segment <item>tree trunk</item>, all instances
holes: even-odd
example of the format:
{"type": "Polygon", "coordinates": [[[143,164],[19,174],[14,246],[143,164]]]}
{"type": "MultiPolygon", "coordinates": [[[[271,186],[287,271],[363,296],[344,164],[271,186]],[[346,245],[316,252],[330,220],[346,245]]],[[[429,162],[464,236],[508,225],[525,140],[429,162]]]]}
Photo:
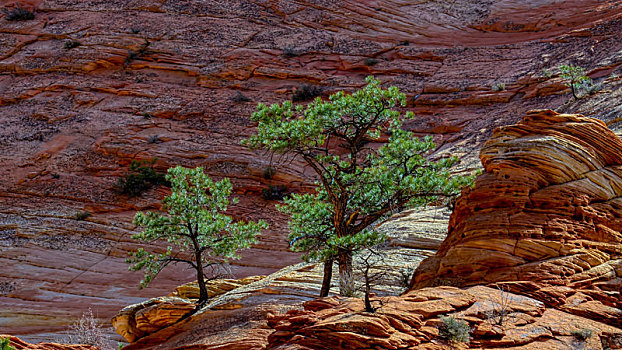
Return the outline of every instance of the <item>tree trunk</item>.
{"type": "Polygon", "coordinates": [[[352,250],[344,249],[340,249],[338,253],[339,269],[340,281],[339,279],[340,289],[340,295],[349,297],[354,295],[354,279],[352,271],[352,250]]]}
{"type": "Polygon", "coordinates": [[[202,263],[201,252],[197,251],[195,254],[195,259],[197,274],[197,281],[199,288],[200,294],[199,299],[197,302],[197,311],[208,302],[208,295],[202,263]]]}
{"type": "Polygon", "coordinates": [[[372,306],[370,300],[370,284],[369,269],[370,269],[369,265],[367,265],[365,271],[365,294],[364,299],[366,313],[367,312],[373,313],[375,311],[372,306]]]}
{"type": "Polygon", "coordinates": [[[323,280],[321,289],[320,293],[320,297],[324,297],[328,296],[330,290],[332,277],[333,261],[333,259],[331,259],[324,262],[324,269],[323,280]]]}

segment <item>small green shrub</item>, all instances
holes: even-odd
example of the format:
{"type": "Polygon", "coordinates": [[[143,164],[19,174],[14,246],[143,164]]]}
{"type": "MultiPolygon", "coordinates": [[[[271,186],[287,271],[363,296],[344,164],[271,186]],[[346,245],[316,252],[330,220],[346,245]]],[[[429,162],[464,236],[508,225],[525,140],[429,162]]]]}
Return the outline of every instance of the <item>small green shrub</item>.
{"type": "Polygon", "coordinates": [[[154,117],[154,116],[148,113],[144,112],[143,111],[142,116],[146,119],[150,119],[154,117]]]}
{"type": "Polygon", "coordinates": [[[85,220],[92,215],[91,213],[87,211],[82,211],[84,212],[80,212],[75,215],[75,219],[79,221],[83,221],[85,220]]]}
{"type": "Polygon", "coordinates": [[[281,200],[288,196],[288,192],[287,187],[284,185],[270,185],[266,188],[262,189],[262,198],[266,200],[281,200]]]}
{"type": "Polygon", "coordinates": [[[591,79],[585,75],[585,69],[579,66],[571,65],[560,65],[559,68],[560,73],[560,77],[566,81],[566,85],[571,88],[571,91],[575,99],[578,99],[578,93],[582,86],[586,86],[584,85],[593,83],[591,79]]]}
{"type": "Polygon", "coordinates": [[[590,329],[585,328],[580,330],[575,330],[571,332],[571,335],[575,337],[575,338],[579,340],[584,341],[592,337],[593,333],[594,332],[590,329]]]}
{"type": "Polygon", "coordinates": [[[292,101],[295,102],[306,101],[314,98],[321,95],[323,90],[321,87],[305,84],[295,89],[292,97],[292,101]]]}
{"type": "Polygon", "coordinates": [[[379,60],[375,58],[367,58],[364,60],[364,64],[367,66],[373,66],[380,62],[379,61],[379,60]]]}
{"type": "Polygon", "coordinates": [[[21,7],[19,3],[12,9],[4,9],[3,12],[5,14],[5,18],[9,21],[21,21],[32,20],[36,17],[33,12],[25,8],[21,7]]]}
{"type": "Polygon", "coordinates": [[[151,159],[153,160],[140,162],[136,161],[132,161],[130,165],[129,171],[124,177],[119,179],[116,186],[120,193],[133,197],[137,197],[154,186],[163,185],[169,186],[169,184],[165,177],[165,173],[156,172],[153,167],[156,159],[151,159]]]}
{"type": "Polygon", "coordinates": [[[459,343],[464,343],[469,342],[470,338],[470,331],[468,323],[466,321],[457,319],[452,316],[440,316],[442,323],[439,327],[439,336],[452,342],[459,343]]]}
{"type": "Polygon", "coordinates": [[[506,84],[501,82],[491,85],[493,86],[490,88],[494,91],[504,91],[506,87],[506,84]]]}
{"type": "Polygon", "coordinates": [[[140,29],[135,27],[131,27],[133,28],[130,28],[130,32],[133,34],[137,34],[140,33],[140,29]]]}
{"type": "Polygon", "coordinates": [[[16,350],[16,348],[10,345],[10,339],[8,338],[0,338],[0,350],[16,350]]]}
{"type": "Polygon", "coordinates": [[[68,50],[71,49],[75,48],[80,46],[82,44],[78,41],[74,40],[69,40],[64,43],[64,49],[68,50]]]}

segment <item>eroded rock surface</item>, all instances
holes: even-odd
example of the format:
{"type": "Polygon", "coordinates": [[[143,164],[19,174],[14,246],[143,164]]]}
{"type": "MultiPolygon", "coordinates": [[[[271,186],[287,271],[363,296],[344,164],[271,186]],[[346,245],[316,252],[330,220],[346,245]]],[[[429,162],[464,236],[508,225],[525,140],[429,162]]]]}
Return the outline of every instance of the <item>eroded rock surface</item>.
{"type": "MultiPolygon", "coordinates": [[[[135,229],[130,223],[136,210],[155,209],[167,190],[156,187],[136,199],[119,195],[113,187],[133,160],[158,158],[158,171],[177,164],[190,167],[201,165],[214,177],[231,177],[239,204],[230,209],[235,218],[267,219],[272,227],[232,270],[239,277],[268,274],[298,261],[298,255],[288,251],[285,218],[274,210],[274,201],[264,201],[259,195],[266,186],[284,184],[292,191],[306,191],[313,179],[300,162],[275,158],[240,147],[240,140],[251,134],[250,116],[258,102],[271,103],[291,99],[293,92],[306,84],[322,87],[325,95],[340,90],[353,90],[362,86],[366,75],[373,74],[386,85],[396,85],[408,95],[408,108],[418,116],[404,125],[419,135],[432,134],[440,148],[437,154],[461,155],[463,168],[478,167],[477,151],[496,126],[514,123],[528,109],[555,107],[599,117],[617,127],[620,122],[622,26],[620,0],[533,1],[375,1],[178,1],[144,0],[129,1],[25,0],[19,3],[35,12],[35,20],[9,21],[0,13],[0,225],[0,328],[7,333],[25,335],[29,341],[47,339],[55,332],[61,332],[91,306],[99,319],[107,320],[123,306],[141,302],[146,298],[168,294],[172,289],[196,277],[182,266],[166,271],[145,290],[137,291],[138,273],[127,272],[126,253],[143,246],[129,239],[135,229]],[[554,68],[561,63],[582,64],[603,89],[578,101],[569,101],[569,94],[554,68]],[[262,173],[272,165],[278,172],[269,180],[262,173]],[[492,85],[505,83],[503,91],[492,91],[492,85]],[[92,214],[85,220],[75,220],[83,212],[92,214]]],[[[2,7],[11,7],[15,1],[2,1],[2,7]]]]}
{"type": "Polygon", "coordinates": [[[0,338],[7,338],[11,341],[9,345],[13,347],[17,350],[100,350],[93,346],[87,345],[64,344],[52,343],[45,343],[45,342],[34,344],[28,343],[14,336],[0,334],[0,338]]]}
{"type": "Polygon", "coordinates": [[[268,349],[448,349],[452,348],[489,349],[511,348],[522,349],[618,349],[622,348],[622,329],[584,317],[545,307],[544,303],[536,299],[505,292],[500,289],[478,286],[462,289],[444,286],[409,291],[401,296],[385,298],[381,307],[374,313],[365,313],[362,301],[349,299],[327,298],[304,303],[304,309],[292,310],[283,315],[271,317],[268,324],[276,331],[269,336],[268,349]],[[443,315],[467,321],[471,330],[470,339],[463,343],[453,343],[438,334],[443,315]],[[591,331],[586,339],[581,339],[578,333],[591,331]]]}
{"type": "Polygon", "coordinates": [[[558,114],[549,110],[530,111],[519,124],[498,128],[481,151],[481,160],[486,172],[479,176],[474,187],[460,198],[450,220],[448,235],[435,256],[424,261],[414,273],[412,288],[445,284],[463,286],[508,281],[512,290],[535,298],[564,311],[600,320],[611,325],[622,325],[622,175],[622,141],[599,120],[573,115],[558,114]]]}

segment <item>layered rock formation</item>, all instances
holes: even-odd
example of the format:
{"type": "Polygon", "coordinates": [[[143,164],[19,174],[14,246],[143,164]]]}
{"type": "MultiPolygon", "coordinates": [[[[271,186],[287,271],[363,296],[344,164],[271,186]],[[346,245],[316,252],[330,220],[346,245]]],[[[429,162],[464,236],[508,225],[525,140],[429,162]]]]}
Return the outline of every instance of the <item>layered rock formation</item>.
{"type": "Polygon", "coordinates": [[[622,220],[622,141],[599,120],[576,115],[559,114],[549,110],[536,110],[528,113],[519,124],[498,128],[480,153],[485,172],[478,177],[474,187],[461,196],[451,217],[448,236],[434,256],[423,261],[415,271],[410,290],[399,297],[375,298],[379,306],[375,313],[365,313],[361,300],[324,299],[305,303],[303,310],[297,309],[271,318],[268,324],[276,331],[269,336],[267,349],[323,349],[327,348],[364,349],[372,347],[382,349],[508,348],[527,349],[622,349],[622,220]],[[438,332],[443,322],[441,315],[448,315],[468,322],[470,337],[465,342],[451,344],[438,332]]]}
{"type": "MultiPolygon", "coordinates": [[[[127,307],[119,312],[113,320],[116,331],[131,343],[126,349],[171,349],[189,346],[229,349],[261,349],[265,346],[272,331],[267,322],[269,315],[282,314],[293,308],[299,308],[302,303],[314,300],[320,292],[323,269],[321,264],[302,263],[287,267],[264,278],[249,278],[238,281],[210,281],[210,290],[215,291],[208,305],[198,313],[180,321],[181,316],[194,306],[191,297],[198,297],[198,293],[190,286],[181,286],[172,296],[157,298],[127,307]],[[219,293],[235,285],[240,287],[219,293]]],[[[384,297],[401,293],[407,286],[410,275],[419,262],[433,253],[445,235],[444,231],[449,214],[447,208],[433,208],[426,210],[407,211],[395,216],[380,226],[390,237],[390,243],[386,248],[386,258],[380,263],[375,265],[372,273],[381,272],[382,280],[375,280],[373,291],[376,295],[384,297]]],[[[338,274],[335,266],[332,292],[338,292],[338,274]]],[[[361,282],[360,270],[356,270],[357,278],[361,282]]]]}
{"type": "Polygon", "coordinates": [[[33,344],[25,342],[18,338],[13,336],[0,334],[0,338],[7,338],[11,341],[9,345],[13,347],[17,350],[101,350],[93,346],[87,345],[75,345],[67,344],[47,343],[43,343],[33,344]]]}
{"type": "Polygon", "coordinates": [[[450,349],[540,349],[555,350],[578,349],[622,349],[622,329],[551,308],[546,308],[544,304],[536,299],[501,291],[497,289],[479,286],[462,289],[444,286],[410,291],[399,297],[384,298],[375,313],[366,313],[361,300],[342,300],[331,298],[305,303],[303,310],[292,310],[283,315],[271,317],[268,324],[276,330],[270,335],[266,349],[320,350],[325,349],[418,349],[435,350],[450,349]],[[466,342],[453,342],[439,334],[443,323],[441,316],[450,317],[467,321],[471,338],[466,342]]]}
{"type": "MultiPolygon", "coordinates": [[[[120,307],[164,294],[195,277],[182,267],[166,271],[145,290],[137,291],[138,274],[129,272],[124,261],[128,251],[142,247],[129,239],[135,228],[130,223],[136,210],[155,209],[167,190],[158,187],[135,199],[117,194],[113,185],[124,175],[131,160],[158,158],[156,169],[164,170],[171,165],[204,166],[212,177],[231,177],[240,203],[230,210],[236,218],[269,219],[272,229],[260,238],[261,242],[232,267],[236,277],[268,274],[298,261],[298,255],[288,251],[285,218],[274,210],[274,202],[260,199],[261,190],[269,185],[286,184],[291,191],[305,191],[313,179],[301,163],[245,150],[238,142],[252,132],[249,116],[257,102],[273,103],[292,98],[293,91],[307,84],[324,88],[323,94],[362,87],[366,75],[373,74],[387,85],[396,85],[409,96],[408,107],[419,116],[405,125],[419,134],[433,134],[442,152],[460,155],[466,168],[478,166],[476,152],[495,126],[513,123],[528,109],[550,107],[581,111],[618,125],[620,90],[621,2],[614,0],[560,1],[517,2],[496,0],[476,3],[467,0],[410,2],[400,0],[378,1],[181,1],[143,0],[130,1],[24,0],[19,3],[35,12],[34,20],[9,21],[0,13],[0,207],[0,327],[5,333],[28,335],[27,340],[48,339],[53,332],[61,332],[91,306],[99,319],[108,320],[120,307]],[[581,64],[603,89],[575,103],[554,69],[560,63],[581,64]],[[278,170],[273,179],[265,179],[263,172],[270,164],[278,170]],[[492,85],[505,82],[504,91],[492,91],[492,85]],[[84,211],[92,215],[85,220],[76,220],[84,211]]],[[[16,1],[2,0],[0,4],[10,10],[16,1]]]]}
{"type": "Polygon", "coordinates": [[[460,198],[450,220],[448,235],[435,256],[424,261],[415,272],[411,286],[415,288],[438,285],[466,286],[508,281],[511,290],[531,296],[562,310],[600,320],[622,327],[622,141],[600,121],[576,115],[562,115],[549,110],[531,111],[519,124],[498,128],[481,151],[481,161],[486,171],[477,180],[474,188],[460,198]]]}

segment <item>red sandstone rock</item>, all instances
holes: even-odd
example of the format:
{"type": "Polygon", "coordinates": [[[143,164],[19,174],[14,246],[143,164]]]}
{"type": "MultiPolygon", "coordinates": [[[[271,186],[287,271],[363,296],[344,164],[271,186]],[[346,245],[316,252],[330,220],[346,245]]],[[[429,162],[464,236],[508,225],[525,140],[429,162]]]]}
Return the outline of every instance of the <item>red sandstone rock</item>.
{"type": "MultiPolygon", "coordinates": [[[[37,13],[33,21],[8,22],[0,12],[0,253],[0,329],[39,340],[63,330],[91,306],[99,319],[107,320],[121,307],[167,293],[196,277],[182,267],[163,272],[146,290],[137,291],[138,273],[127,272],[126,253],[142,246],[129,239],[134,230],[130,222],[136,210],[155,209],[167,190],[159,187],[134,200],[114,193],[114,185],[132,160],[158,158],[157,169],[164,170],[171,165],[204,166],[212,177],[231,177],[240,203],[230,209],[237,218],[268,219],[272,229],[232,268],[238,277],[267,274],[298,261],[298,255],[288,251],[286,218],[274,210],[274,203],[260,199],[261,189],[270,184],[286,184],[292,191],[307,191],[313,178],[300,162],[274,158],[242,148],[238,142],[251,133],[250,115],[258,102],[272,103],[289,99],[293,90],[304,84],[321,85],[327,94],[341,89],[352,90],[363,85],[365,76],[372,73],[387,85],[396,85],[409,96],[408,107],[419,116],[405,125],[421,135],[433,133],[443,153],[461,155],[465,167],[478,167],[475,154],[495,126],[512,123],[527,109],[551,107],[582,111],[616,123],[622,81],[609,75],[620,70],[621,3],[615,0],[559,1],[417,2],[399,0],[340,2],[173,1],[147,0],[131,1],[25,0],[19,2],[37,13]],[[576,61],[587,68],[591,77],[600,77],[605,91],[577,102],[571,101],[554,69],[558,64],[576,61]],[[272,164],[279,171],[271,181],[262,177],[263,169],[272,164]],[[83,222],[73,218],[83,210],[94,214],[83,222]],[[502,81],[508,90],[492,93],[491,86],[502,81]],[[72,39],[82,45],[68,50],[63,45],[72,39]],[[250,102],[236,101],[238,92],[249,98],[250,102]],[[376,65],[365,64],[367,58],[376,58],[376,65]],[[141,55],[136,55],[146,43],[151,42],[141,55]],[[290,47],[294,56],[283,54],[290,47]]],[[[16,2],[2,0],[3,8],[16,2]]],[[[601,288],[616,288],[615,282],[601,288]]]]}

